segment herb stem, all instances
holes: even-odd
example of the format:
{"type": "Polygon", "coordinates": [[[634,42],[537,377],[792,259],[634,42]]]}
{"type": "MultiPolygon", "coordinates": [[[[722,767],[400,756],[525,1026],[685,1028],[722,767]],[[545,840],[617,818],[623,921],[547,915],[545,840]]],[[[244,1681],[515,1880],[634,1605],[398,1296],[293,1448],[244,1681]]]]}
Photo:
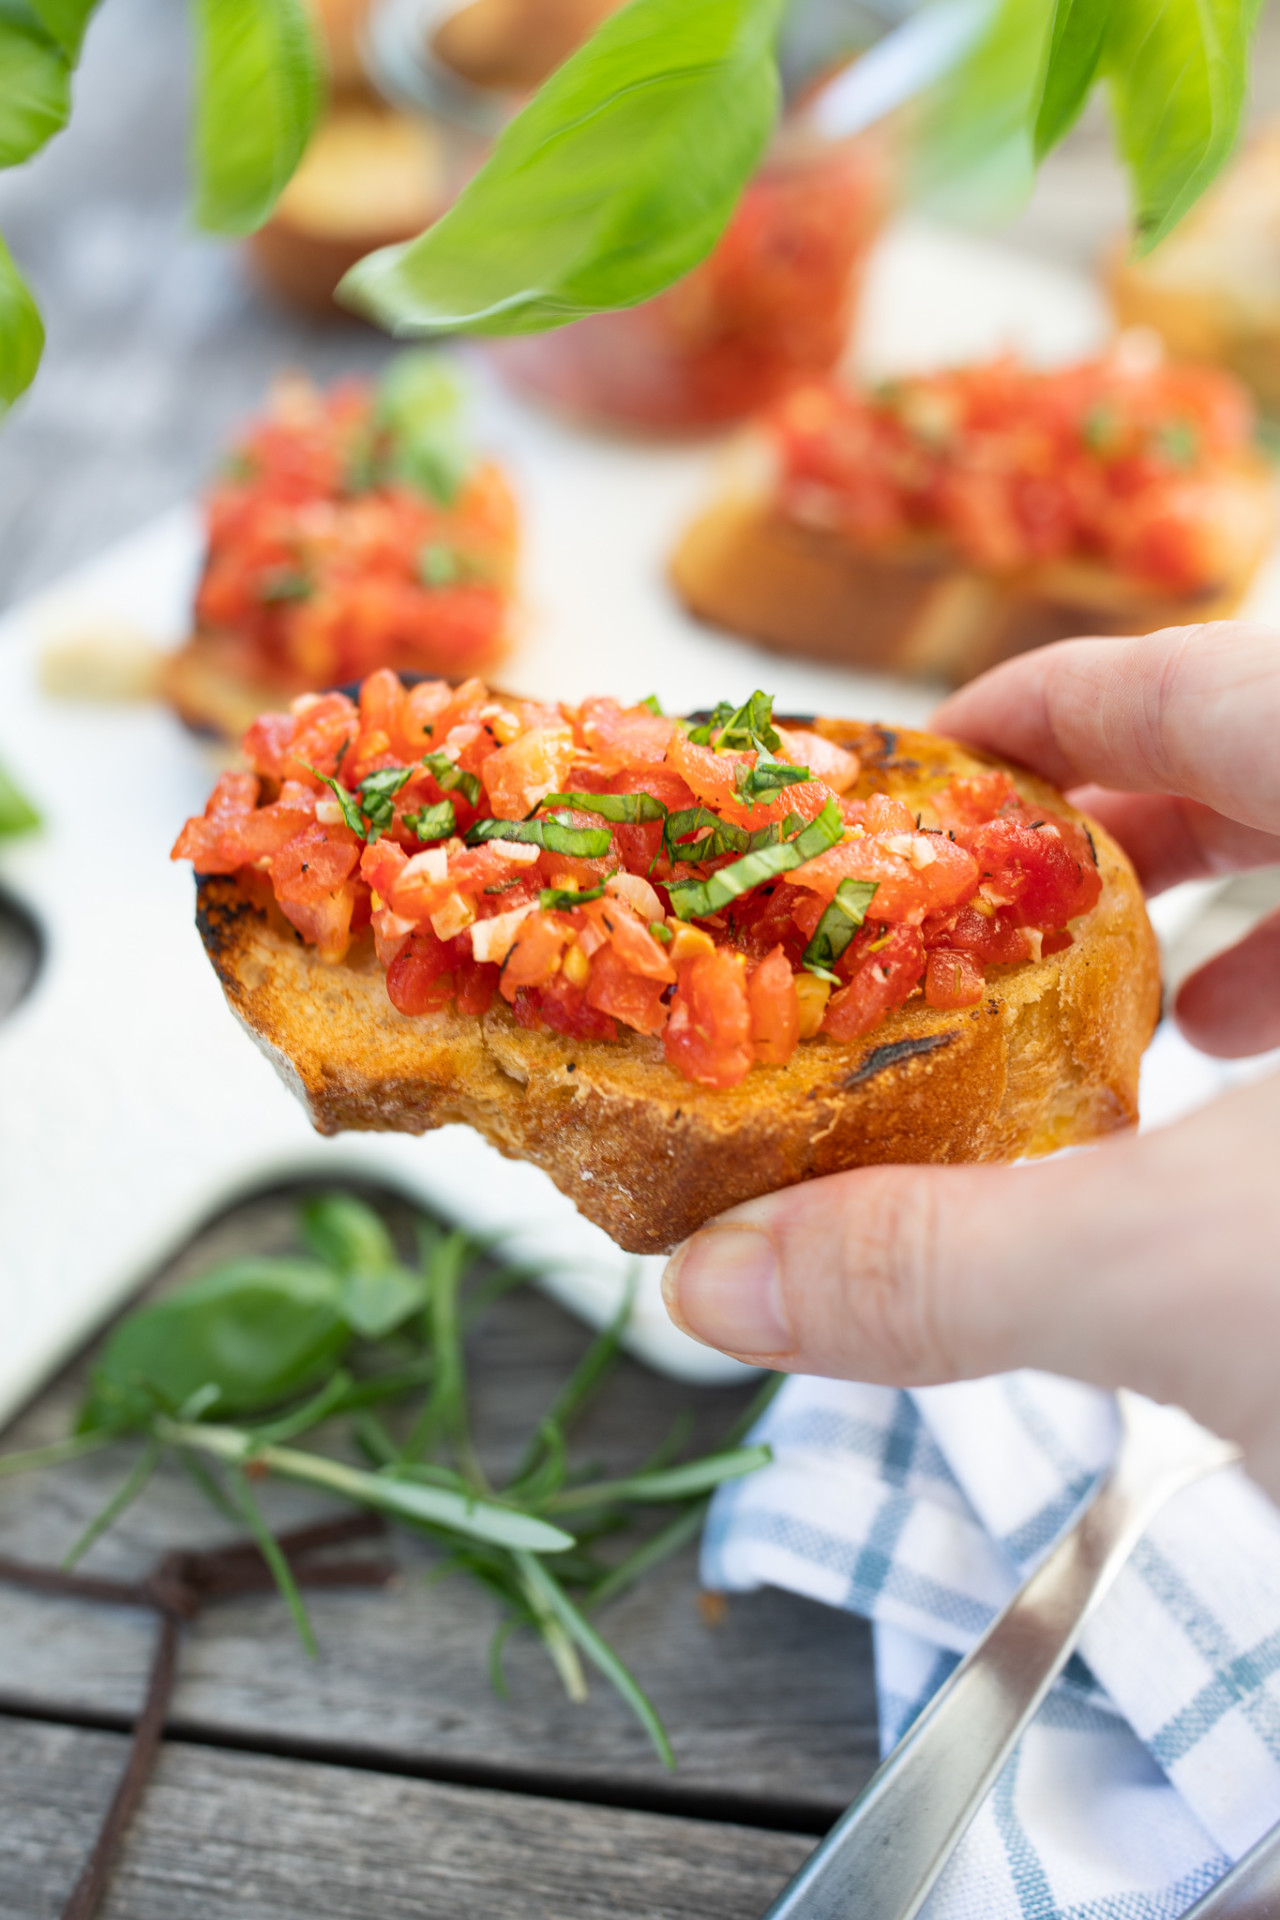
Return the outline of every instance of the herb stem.
{"type": "Polygon", "coordinates": [[[153,1432],[165,1443],[209,1454],[235,1467],[255,1462],[285,1479],[326,1489],[359,1504],[411,1521],[423,1521],[474,1538],[536,1554],[561,1552],[575,1544],[573,1536],[537,1517],[495,1502],[382,1473],[371,1473],[316,1454],[269,1444],[259,1446],[251,1433],[225,1426],[180,1423],[157,1415],[153,1432]]]}

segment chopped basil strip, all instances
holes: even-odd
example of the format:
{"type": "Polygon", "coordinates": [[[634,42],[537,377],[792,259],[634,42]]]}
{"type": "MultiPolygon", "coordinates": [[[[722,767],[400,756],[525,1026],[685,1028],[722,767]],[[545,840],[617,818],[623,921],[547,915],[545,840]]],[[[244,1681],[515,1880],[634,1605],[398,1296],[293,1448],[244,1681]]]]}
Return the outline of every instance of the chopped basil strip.
{"type": "Polygon", "coordinates": [[[355,799],[334,777],[324,775],[308,763],[304,763],[315,776],[331,789],[341,808],[345,822],[350,829],[363,839],[367,837],[367,828],[355,799]]]}
{"type": "Polygon", "coordinates": [[[749,806],[755,798],[765,794],[774,794],[788,786],[809,781],[813,777],[807,768],[777,761],[765,748],[759,748],[756,767],[748,769],[740,764],[735,771],[735,791],[749,806]]]}
{"type": "Polygon", "coordinates": [[[714,744],[718,752],[758,748],[761,744],[770,751],[777,751],[782,741],[772,726],[772,697],[757,690],[744,705],[736,709],[728,702],[719,702],[706,723],[689,730],[689,739],[697,744],[708,745],[714,744]]]}
{"type": "Polygon", "coordinates": [[[802,957],[803,967],[820,977],[840,983],[832,970],[849,945],[855,932],[863,923],[868,908],[879,883],[850,879],[841,882],[833,899],[826,909],[802,957]]]}
{"type": "Polygon", "coordinates": [[[548,795],[541,805],[545,807],[566,807],[597,814],[613,823],[633,825],[667,819],[667,810],[663,803],[647,793],[605,794],[582,792],[557,792],[548,795]]]}
{"type": "Polygon", "coordinates": [[[717,752],[745,751],[762,746],[772,754],[783,744],[772,723],[772,697],[757,689],[747,702],[726,719],[715,742],[717,752]]]}
{"type": "Polygon", "coordinates": [[[575,907],[601,897],[605,891],[603,882],[594,888],[582,890],[549,888],[541,890],[539,897],[539,906],[542,911],[571,910],[575,907]]]}
{"type": "Polygon", "coordinates": [[[656,717],[664,717],[662,706],[656,694],[651,694],[638,704],[647,709],[656,717]]]}
{"type": "Polygon", "coordinates": [[[447,798],[436,804],[423,808],[416,814],[405,813],[402,820],[420,842],[432,842],[452,836],[456,829],[456,815],[453,801],[447,798]]]}
{"type": "Polygon", "coordinates": [[[518,821],[490,818],[478,820],[466,834],[467,844],[475,845],[497,839],[533,844],[544,850],[582,858],[600,858],[608,854],[612,846],[612,837],[606,828],[580,828],[554,817],[546,819],[529,819],[518,821]]]}
{"type": "Polygon", "coordinates": [[[360,810],[369,822],[369,838],[372,843],[391,826],[394,816],[394,798],[412,776],[413,767],[379,769],[359,782],[358,795],[360,810]]]}
{"type": "Polygon", "coordinates": [[[747,891],[805,863],[839,842],[844,832],[843,816],[835,799],[793,839],[750,853],[701,882],[678,882],[668,888],[672,911],[685,921],[713,914],[747,891]]]}
{"type": "Polygon", "coordinates": [[[671,930],[663,921],[651,921],[648,929],[651,935],[663,945],[670,944],[673,938],[671,930]]]}
{"type": "Polygon", "coordinates": [[[460,770],[444,751],[436,751],[423,756],[420,764],[431,774],[441,791],[460,791],[471,806],[477,806],[481,795],[481,783],[477,775],[460,770]]]}
{"type": "Polygon", "coordinates": [[[750,850],[751,836],[745,831],[702,805],[669,814],[664,831],[664,845],[670,859],[692,862],[708,861],[730,853],[742,854],[750,850]],[[699,832],[702,836],[695,841],[689,837],[699,832]]]}

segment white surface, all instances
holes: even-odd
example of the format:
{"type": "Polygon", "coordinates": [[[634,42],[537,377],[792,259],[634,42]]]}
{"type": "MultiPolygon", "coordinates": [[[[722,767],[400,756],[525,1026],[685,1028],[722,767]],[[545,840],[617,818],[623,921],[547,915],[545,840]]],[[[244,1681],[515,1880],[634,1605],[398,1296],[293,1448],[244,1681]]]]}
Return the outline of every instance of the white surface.
{"type": "MultiPolygon", "coordinates": [[[[37,690],[34,666],[44,639],[66,627],[119,619],[171,644],[183,636],[198,553],[198,519],[182,508],[0,624],[0,756],[45,812],[44,831],[0,849],[0,879],[27,904],[47,936],[47,963],[33,994],[0,1034],[0,1420],[4,1419],[197,1223],[230,1196],[285,1174],[381,1178],[469,1225],[511,1233],[513,1251],[549,1259],[548,1289],[595,1325],[611,1316],[633,1267],[641,1273],[630,1344],[639,1356],[674,1375],[704,1382],[738,1377],[742,1369],[675,1332],[660,1305],[660,1260],[633,1261],[581,1217],[538,1170],[505,1161],[465,1128],[427,1135],[320,1138],[231,1020],[192,926],[192,876],[167,858],[181,820],[202,807],[213,777],[209,756],[162,710],[50,704],[37,690]]],[[[721,452],[716,444],[670,449],[574,435],[502,395],[477,367],[479,431],[512,470],[524,511],[526,632],[500,677],[510,688],[573,699],[598,690],[636,699],[654,691],[675,711],[767,686],[785,707],[919,723],[934,701],[930,689],[763,654],[696,626],[677,610],[663,584],[664,562],[683,524],[708,493],[721,452]]],[[[1046,360],[1088,352],[1106,329],[1098,295],[1070,275],[1004,255],[993,246],[906,228],[886,242],[870,279],[860,360],[875,372],[1012,347],[1046,360]]]]}

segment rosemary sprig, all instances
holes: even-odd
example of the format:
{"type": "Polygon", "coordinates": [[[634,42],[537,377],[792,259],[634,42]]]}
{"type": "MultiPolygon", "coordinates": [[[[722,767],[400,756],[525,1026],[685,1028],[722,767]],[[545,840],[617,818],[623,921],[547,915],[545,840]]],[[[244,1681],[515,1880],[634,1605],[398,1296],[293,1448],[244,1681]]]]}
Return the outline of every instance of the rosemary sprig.
{"type": "Polygon", "coordinates": [[[502,1650],[517,1627],[537,1632],[571,1699],[586,1698],[588,1665],[608,1679],[640,1719],[665,1765],[675,1764],[665,1730],[638,1681],[588,1618],[696,1536],[715,1485],[763,1465],[769,1449],[741,1442],[778,1382],[773,1379],[709,1455],[684,1460],[691,1422],[683,1417],[635,1471],[608,1478],[571,1457],[571,1433],[618,1361],[631,1308],[631,1291],[613,1322],[598,1334],[542,1415],[504,1485],[490,1481],[472,1433],[465,1338],[505,1294],[532,1277],[533,1269],[499,1263],[496,1245],[420,1219],[416,1265],[404,1266],[380,1217],[348,1193],[308,1201],[299,1224],[309,1260],[260,1258],[232,1262],[124,1318],[98,1354],[78,1431],[68,1439],[0,1459],[0,1475],[55,1466],[133,1434],[144,1444],[125,1480],[72,1546],[66,1564],[79,1560],[144,1490],[165,1455],[172,1455],[218,1514],[250,1529],[310,1652],[315,1638],[293,1574],[273,1538],[253,1487],[265,1475],[306,1485],[391,1517],[444,1549],[438,1573],[463,1574],[489,1591],[504,1609],[488,1655],[494,1688],[503,1692],[502,1650]]]}

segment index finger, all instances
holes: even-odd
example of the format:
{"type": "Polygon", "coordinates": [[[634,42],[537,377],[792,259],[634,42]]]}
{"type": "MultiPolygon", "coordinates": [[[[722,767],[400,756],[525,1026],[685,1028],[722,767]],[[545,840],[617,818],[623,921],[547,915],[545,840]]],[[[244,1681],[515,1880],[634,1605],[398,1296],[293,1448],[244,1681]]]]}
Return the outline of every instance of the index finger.
{"type": "Polygon", "coordinates": [[[1254,623],[1224,622],[1161,631],[1131,638],[1071,640],[1009,660],[951,696],[932,717],[934,729],[1026,765],[1063,788],[1091,783],[1128,792],[1166,792],[1193,799],[1238,822],[1272,832],[1280,831],[1280,632],[1254,623]]]}

